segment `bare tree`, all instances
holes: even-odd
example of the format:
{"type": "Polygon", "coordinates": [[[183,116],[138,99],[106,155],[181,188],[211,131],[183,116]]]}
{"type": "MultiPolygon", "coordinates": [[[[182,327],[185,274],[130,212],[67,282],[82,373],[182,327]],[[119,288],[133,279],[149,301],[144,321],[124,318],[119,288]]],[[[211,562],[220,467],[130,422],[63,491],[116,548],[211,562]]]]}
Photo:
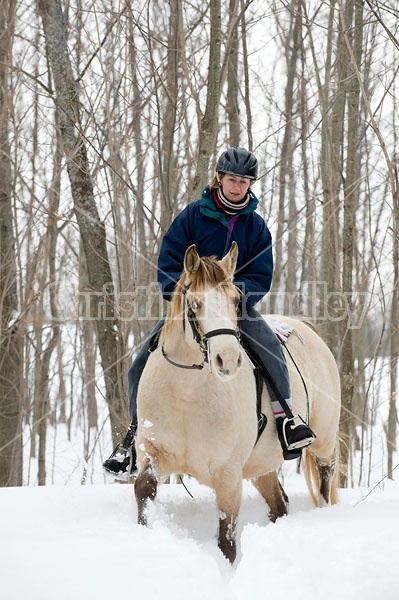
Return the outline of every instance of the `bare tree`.
{"type": "Polygon", "coordinates": [[[210,155],[214,152],[218,127],[218,109],[221,92],[221,48],[222,38],[221,0],[210,0],[210,10],[209,14],[210,24],[209,54],[208,73],[208,82],[205,111],[200,120],[198,150],[198,160],[196,173],[193,186],[193,197],[198,198],[208,181],[208,172],[210,155]]]}
{"type": "Polygon", "coordinates": [[[246,117],[246,131],[248,139],[248,150],[254,150],[254,144],[252,128],[253,127],[250,94],[251,91],[250,86],[249,61],[248,56],[247,31],[244,0],[241,0],[241,33],[242,51],[243,57],[242,61],[244,74],[244,90],[243,94],[246,117]]]}
{"type": "MultiPolygon", "coordinates": [[[[230,51],[228,58],[227,79],[228,88],[227,89],[227,104],[226,109],[229,127],[229,145],[237,148],[240,144],[241,131],[240,122],[239,94],[240,82],[239,78],[238,59],[239,44],[238,27],[233,27],[230,51]]],[[[237,4],[236,0],[230,0],[229,11],[230,19],[237,18],[236,14],[237,10],[237,4]]]]}
{"type": "Polygon", "coordinates": [[[15,2],[0,0],[0,179],[1,183],[0,188],[0,486],[13,486],[22,484],[22,441],[21,432],[22,418],[21,409],[22,369],[22,349],[21,322],[17,318],[18,312],[15,243],[13,230],[12,201],[13,190],[11,156],[9,137],[9,122],[10,92],[8,82],[11,64],[15,11],[15,2]]]}
{"type": "MultiPolygon", "coordinates": [[[[38,432],[39,438],[38,461],[38,485],[46,485],[47,426],[48,422],[50,402],[49,393],[49,382],[50,362],[54,351],[59,343],[60,331],[55,297],[56,293],[57,272],[56,263],[56,253],[58,233],[57,217],[59,210],[60,187],[61,181],[61,163],[62,157],[58,130],[56,133],[57,139],[55,150],[53,173],[53,177],[48,195],[49,199],[47,226],[45,237],[44,257],[48,262],[48,275],[47,279],[50,299],[50,315],[53,319],[50,325],[50,334],[46,345],[40,354],[36,381],[37,391],[38,408],[33,426],[33,430],[38,432]]],[[[42,336],[40,331],[37,336],[42,336]]]]}
{"type": "Polygon", "coordinates": [[[399,333],[398,329],[399,319],[399,181],[397,168],[395,168],[395,192],[393,196],[393,207],[394,215],[392,233],[393,255],[393,288],[391,305],[390,324],[390,360],[391,364],[390,373],[390,390],[389,409],[387,429],[387,473],[389,478],[393,479],[393,456],[397,446],[396,442],[397,422],[397,408],[396,404],[397,396],[398,374],[399,348],[399,333]]]}
{"type": "Polygon", "coordinates": [[[360,184],[360,116],[361,110],[359,81],[356,73],[362,63],[363,41],[363,0],[354,0],[354,2],[347,2],[345,14],[341,11],[343,34],[345,38],[345,48],[348,44],[354,50],[350,57],[348,51],[348,79],[346,83],[347,91],[347,119],[346,174],[344,186],[344,206],[342,244],[343,265],[342,274],[342,290],[345,298],[343,326],[342,331],[342,357],[341,392],[343,409],[341,415],[340,434],[346,442],[343,446],[342,452],[343,464],[347,464],[349,456],[351,452],[350,445],[352,438],[353,420],[352,411],[354,387],[354,368],[352,319],[353,313],[353,265],[354,243],[354,224],[360,184]]]}
{"type": "MultiPolygon", "coordinates": [[[[390,364],[390,411],[386,430],[388,473],[392,473],[397,430],[395,395],[397,391],[397,220],[392,219],[396,187],[391,147],[395,149],[398,28],[395,1],[347,0],[258,3],[251,0],[139,2],[120,3],[109,0],[107,11],[91,0],[65,4],[62,0],[41,0],[18,11],[12,61],[5,44],[12,40],[12,25],[1,23],[1,200],[1,341],[0,396],[4,400],[10,372],[19,401],[12,408],[25,411],[24,445],[30,436],[33,457],[24,474],[30,483],[36,476],[36,459],[40,456],[39,483],[51,478],[49,459],[51,435],[82,436],[84,458],[93,457],[95,446],[107,452],[98,415],[111,413],[113,429],[127,424],[125,339],[133,355],[162,308],[156,284],[156,263],[161,237],[171,220],[186,203],[198,198],[209,177],[209,162],[223,144],[245,144],[257,154],[261,167],[259,211],[266,216],[275,241],[276,290],[298,294],[301,281],[322,282],[299,308],[318,325],[337,358],[343,377],[344,414],[352,415],[342,430],[348,448],[342,459],[348,466],[348,481],[363,481],[374,452],[380,366],[390,364]],[[57,301],[74,302],[90,296],[93,314],[79,312],[79,320],[57,320],[57,301]],[[358,316],[365,323],[354,333],[349,320],[342,320],[343,310],[358,316]],[[390,274],[388,295],[385,274],[390,274]],[[18,363],[22,372],[10,369],[18,363]]],[[[13,455],[19,465],[21,435],[17,415],[5,432],[0,404],[0,453],[13,455]]],[[[15,0],[4,11],[9,19],[15,0]]]]}
{"type": "Polygon", "coordinates": [[[64,18],[59,0],[38,0],[38,6],[43,22],[48,54],[54,82],[61,134],[74,203],[75,213],[86,257],[89,281],[93,303],[93,317],[96,321],[97,335],[106,387],[106,398],[109,406],[113,433],[116,440],[125,428],[128,419],[126,403],[125,369],[123,367],[124,343],[118,320],[115,314],[114,292],[106,242],[105,228],[100,219],[94,198],[93,185],[80,118],[79,89],[73,74],[69,56],[64,18]]]}
{"type": "MultiPolygon", "coordinates": [[[[296,227],[295,186],[293,174],[293,159],[296,142],[294,134],[295,110],[296,101],[294,88],[297,83],[297,70],[300,48],[300,32],[301,22],[300,11],[294,9],[290,14],[290,26],[284,41],[284,45],[287,68],[287,75],[284,96],[283,135],[279,160],[278,191],[278,225],[275,240],[275,268],[273,278],[273,291],[277,292],[281,288],[283,272],[288,270],[287,277],[287,291],[292,293],[296,291],[296,227]],[[283,260],[284,248],[284,233],[287,227],[288,239],[288,260],[283,260]]],[[[276,310],[275,302],[272,302],[272,311],[276,310]]],[[[278,298],[276,293],[272,298],[278,298]]]]}
{"type": "Polygon", "coordinates": [[[340,262],[340,190],[342,185],[344,126],[347,68],[347,54],[342,34],[336,36],[335,21],[336,0],[330,3],[330,11],[328,27],[327,56],[325,70],[325,78],[321,97],[322,115],[322,140],[320,164],[323,189],[323,225],[321,278],[325,288],[325,295],[321,309],[327,314],[327,318],[323,323],[322,334],[337,358],[338,356],[339,340],[339,333],[336,324],[336,311],[335,300],[341,289],[340,262]],[[337,43],[335,62],[333,56],[335,43],[337,43]]]}

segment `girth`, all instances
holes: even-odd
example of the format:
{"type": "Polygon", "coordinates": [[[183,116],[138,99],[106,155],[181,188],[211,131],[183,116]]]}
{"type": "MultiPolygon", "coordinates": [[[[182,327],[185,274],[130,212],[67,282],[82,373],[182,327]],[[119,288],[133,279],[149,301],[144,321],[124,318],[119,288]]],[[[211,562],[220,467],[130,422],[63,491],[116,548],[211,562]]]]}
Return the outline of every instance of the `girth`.
{"type": "Polygon", "coordinates": [[[267,418],[262,411],[262,397],[264,377],[261,369],[257,365],[254,369],[254,373],[256,384],[256,402],[257,408],[258,430],[257,437],[255,442],[255,446],[256,445],[264,430],[267,424],[267,418]]]}

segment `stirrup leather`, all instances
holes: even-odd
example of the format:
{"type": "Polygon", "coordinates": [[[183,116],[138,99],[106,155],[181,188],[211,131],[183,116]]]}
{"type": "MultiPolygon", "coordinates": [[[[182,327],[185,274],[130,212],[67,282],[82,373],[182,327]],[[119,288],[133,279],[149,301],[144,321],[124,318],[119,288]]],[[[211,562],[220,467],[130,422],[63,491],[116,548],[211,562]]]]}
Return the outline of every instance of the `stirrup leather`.
{"type": "Polygon", "coordinates": [[[132,446],[137,429],[137,423],[135,423],[131,422],[127,431],[127,433],[123,441],[120,445],[123,449],[128,450],[132,446]]]}

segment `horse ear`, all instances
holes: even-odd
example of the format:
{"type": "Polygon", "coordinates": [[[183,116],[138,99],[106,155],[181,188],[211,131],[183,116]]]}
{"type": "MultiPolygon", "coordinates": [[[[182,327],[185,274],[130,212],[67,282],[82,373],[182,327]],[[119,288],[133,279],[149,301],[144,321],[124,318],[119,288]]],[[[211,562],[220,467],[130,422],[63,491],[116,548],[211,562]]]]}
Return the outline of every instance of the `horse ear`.
{"type": "Polygon", "coordinates": [[[229,251],[225,257],[220,261],[220,263],[226,272],[227,276],[232,280],[236,266],[238,255],[238,244],[234,241],[233,241],[229,251]]]}
{"type": "Polygon", "coordinates": [[[184,259],[184,268],[187,275],[189,275],[197,271],[199,267],[200,263],[200,258],[196,250],[195,243],[187,248],[184,259]]]}

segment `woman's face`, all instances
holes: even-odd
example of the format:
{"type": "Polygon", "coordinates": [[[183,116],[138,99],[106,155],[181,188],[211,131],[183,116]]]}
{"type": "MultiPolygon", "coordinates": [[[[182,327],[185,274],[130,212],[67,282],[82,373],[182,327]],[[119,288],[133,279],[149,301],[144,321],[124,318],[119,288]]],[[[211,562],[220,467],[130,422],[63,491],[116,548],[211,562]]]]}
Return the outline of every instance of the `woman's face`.
{"type": "Polygon", "coordinates": [[[250,185],[250,181],[249,179],[233,175],[225,174],[221,180],[221,185],[222,191],[226,199],[232,202],[238,202],[242,200],[246,195],[248,191],[250,185]]]}

